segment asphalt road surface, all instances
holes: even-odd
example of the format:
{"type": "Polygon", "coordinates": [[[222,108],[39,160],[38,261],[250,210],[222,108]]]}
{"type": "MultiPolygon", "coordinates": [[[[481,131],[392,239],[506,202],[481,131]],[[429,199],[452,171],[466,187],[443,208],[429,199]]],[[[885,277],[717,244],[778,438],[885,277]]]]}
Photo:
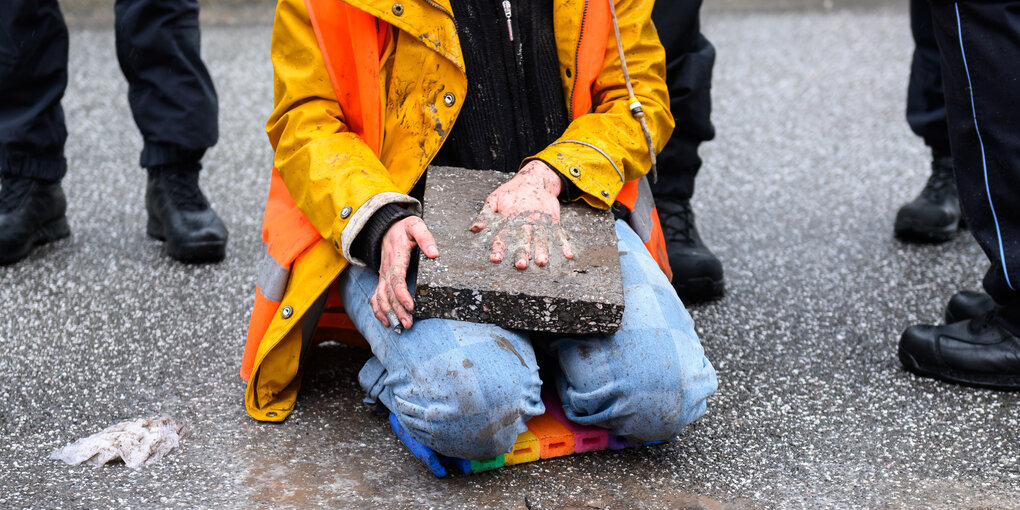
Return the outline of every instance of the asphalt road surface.
{"type": "Polygon", "coordinates": [[[227,261],[196,268],[172,262],[144,232],[144,172],[137,168],[140,139],[131,119],[109,29],[72,29],[70,83],[64,102],[69,127],[67,192],[72,236],[0,271],[0,507],[413,507],[600,508],[889,507],[984,508],[1020,507],[1020,395],[941,384],[905,373],[894,356],[899,333],[910,324],[938,319],[945,301],[957,288],[977,288],[987,263],[969,235],[939,246],[905,246],[890,234],[896,208],[919,191],[928,174],[926,149],[902,120],[911,44],[905,7],[768,11],[709,10],[704,29],[719,51],[714,90],[717,140],[705,146],[695,205],[703,236],[725,263],[729,293],[723,300],[691,309],[708,355],[719,371],[720,387],[704,415],[674,444],[619,452],[591,453],[441,480],[433,478],[397,441],[383,418],[363,406],[354,376],[366,353],[335,345],[319,347],[307,372],[296,412],[282,425],[257,424],[242,409],[244,384],[237,375],[261,246],[260,223],[272,156],[263,129],[272,101],[268,19],[256,25],[206,26],[203,49],[221,96],[221,141],[205,158],[204,186],[231,231],[227,261]],[[73,467],[46,458],[53,449],[122,420],[159,415],[172,416],[188,427],[180,448],[149,469],[73,467]]]}

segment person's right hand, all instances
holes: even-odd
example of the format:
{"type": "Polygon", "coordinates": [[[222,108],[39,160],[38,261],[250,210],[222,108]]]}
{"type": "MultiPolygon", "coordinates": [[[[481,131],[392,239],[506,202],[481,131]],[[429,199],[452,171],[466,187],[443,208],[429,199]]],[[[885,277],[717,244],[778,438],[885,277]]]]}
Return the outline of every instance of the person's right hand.
{"type": "Polygon", "coordinates": [[[427,257],[436,258],[439,254],[435,240],[420,217],[412,216],[395,222],[384,235],[381,246],[381,254],[378,284],[370,301],[376,318],[386,327],[393,327],[386,315],[391,311],[395,312],[404,329],[409,329],[413,323],[410,313],[413,309],[414,303],[406,282],[407,271],[410,264],[412,254],[415,247],[420,247],[427,257]]]}

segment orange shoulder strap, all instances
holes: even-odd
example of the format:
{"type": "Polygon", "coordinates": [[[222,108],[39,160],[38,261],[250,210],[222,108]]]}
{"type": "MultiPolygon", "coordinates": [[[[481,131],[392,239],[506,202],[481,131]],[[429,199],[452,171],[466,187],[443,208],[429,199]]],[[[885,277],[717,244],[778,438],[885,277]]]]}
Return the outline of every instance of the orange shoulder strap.
{"type": "Polygon", "coordinates": [[[388,42],[390,34],[389,25],[367,13],[338,0],[305,0],[306,6],[328,74],[347,124],[352,132],[359,134],[376,154],[380,153],[382,137],[382,117],[379,80],[380,72],[380,55],[388,42]]]}
{"type": "MultiPolygon", "coordinates": [[[[361,136],[378,156],[381,146],[381,107],[379,85],[379,56],[388,40],[389,30],[370,15],[337,0],[304,0],[326,67],[349,129],[361,136]]],[[[273,169],[263,224],[263,238],[271,255],[286,268],[302,252],[321,237],[296,204],[277,171],[273,169]]]]}
{"type": "MultiPolygon", "coordinates": [[[[335,92],[349,129],[362,137],[376,155],[380,155],[382,134],[382,118],[379,82],[380,68],[379,58],[389,39],[389,26],[370,15],[338,0],[305,0],[309,16],[335,92]]],[[[278,172],[273,169],[263,225],[263,239],[273,257],[286,267],[305,249],[321,237],[295,203],[278,172]]]]}
{"type": "Polygon", "coordinates": [[[575,119],[589,112],[592,106],[593,101],[591,89],[602,69],[605,58],[606,50],[612,25],[609,7],[605,0],[586,0],[587,10],[582,20],[580,40],[578,44],[576,78],[571,108],[575,119]]]}
{"type": "MultiPolygon", "coordinates": [[[[580,39],[577,54],[576,82],[571,107],[575,119],[589,112],[593,103],[591,88],[601,71],[603,66],[612,25],[611,13],[609,7],[608,0],[586,0],[587,10],[582,22],[580,39]]],[[[658,216],[646,176],[640,179],[625,183],[617,196],[617,200],[626,206],[631,212],[631,225],[638,234],[666,276],[672,281],[672,274],[658,216]]]]}
{"type": "MultiPolygon", "coordinates": [[[[389,41],[390,34],[389,25],[338,0],[304,0],[329,76],[348,128],[362,137],[376,155],[380,155],[382,138],[382,110],[379,82],[380,70],[380,57],[389,41]]],[[[269,296],[263,294],[266,285],[279,292],[285,285],[291,266],[300,254],[321,239],[321,235],[298,207],[278,172],[273,168],[263,223],[263,237],[268,257],[263,264],[272,270],[260,272],[240,373],[245,381],[250,378],[258,348],[280,304],[281,295],[270,291],[269,296]],[[271,278],[263,282],[263,276],[271,278]]],[[[353,330],[353,325],[336,313],[337,317],[330,324],[340,329],[353,330]]]]}

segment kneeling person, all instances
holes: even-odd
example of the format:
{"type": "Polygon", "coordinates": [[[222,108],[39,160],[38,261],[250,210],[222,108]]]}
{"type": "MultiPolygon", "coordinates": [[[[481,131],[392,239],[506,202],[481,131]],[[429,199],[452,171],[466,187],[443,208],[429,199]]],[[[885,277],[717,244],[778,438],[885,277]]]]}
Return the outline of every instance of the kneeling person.
{"type": "Polygon", "coordinates": [[[272,45],[277,103],[266,128],[276,151],[276,168],[264,230],[269,253],[262,271],[243,374],[249,377],[247,408],[255,418],[279,422],[293,409],[302,358],[331,284],[336,280],[345,310],[374,353],[358,375],[369,401],[385,404],[415,439],[441,453],[469,459],[489,458],[509,451],[530,418],[544,413],[536,350],[559,362],[554,383],[568,418],[639,442],[669,439],[704,412],[706,398],[716,389],[716,376],[701,347],[690,317],[661,269],[626,221],[616,221],[626,306],[621,328],[612,335],[553,336],[443,319],[412,320],[414,271],[409,268],[416,247],[433,259],[443,252],[417,213],[429,164],[507,171],[516,175],[490,194],[474,228],[476,232],[509,218],[534,226],[533,248],[509,254],[498,241],[487,258],[493,263],[509,263],[540,278],[551,257],[574,257],[567,243],[552,251],[545,226],[559,221],[560,202],[579,200],[607,210],[627,183],[638,180],[652,167],[648,142],[659,151],[673,129],[665,84],[663,51],[650,19],[653,0],[593,1],[588,5],[541,0],[405,2],[282,0],[278,6],[272,45]],[[650,141],[632,111],[636,99],[643,105],[650,141]],[[618,15],[622,47],[618,53],[611,22],[618,15]],[[620,54],[626,54],[633,94],[631,98],[620,54]],[[395,315],[406,330],[398,336],[389,320],[395,315]],[[262,280],[272,274],[282,275],[282,287],[262,280]]]}

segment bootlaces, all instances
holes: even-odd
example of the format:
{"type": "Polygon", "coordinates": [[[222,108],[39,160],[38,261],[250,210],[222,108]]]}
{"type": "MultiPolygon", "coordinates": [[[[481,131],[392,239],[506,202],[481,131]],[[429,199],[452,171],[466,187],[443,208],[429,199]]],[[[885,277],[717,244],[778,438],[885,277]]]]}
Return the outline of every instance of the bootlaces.
{"type": "Polygon", "coordinates": [[[3,179],[2,186],[0,189],[0,213],[8,213],[16,209],[22,202],[24,198],[30,191],[32,186],[33,180],[29,178],[17,177],[8,177],[3,179]]]}
{"type": "Polygon", "coordinates": [[[663,232],[667,241],[689,244],[694,244],[695,226],[692,208],[689,201],[680,201],[667,208],[667,214],[663,221],[665,227],[663,232]]]}
{"type": "Polygon", "coordinates": [[[208,202],[200,190],[198,183],[198,172],[185,172],[163,171],[163,175],[166,183],[169,194],[174,204],[181,210],[194,211],[199,211],[208,208],[208,202]]]}
{"type": "Polygon", "coordinates": [[[955,178],[952,166],[936,161],[932,163],[932,172],[924,188],[920,195],[931,202],[939,202],[943,200],[949,192],[955,191],[956,187],[955,178]]]}

